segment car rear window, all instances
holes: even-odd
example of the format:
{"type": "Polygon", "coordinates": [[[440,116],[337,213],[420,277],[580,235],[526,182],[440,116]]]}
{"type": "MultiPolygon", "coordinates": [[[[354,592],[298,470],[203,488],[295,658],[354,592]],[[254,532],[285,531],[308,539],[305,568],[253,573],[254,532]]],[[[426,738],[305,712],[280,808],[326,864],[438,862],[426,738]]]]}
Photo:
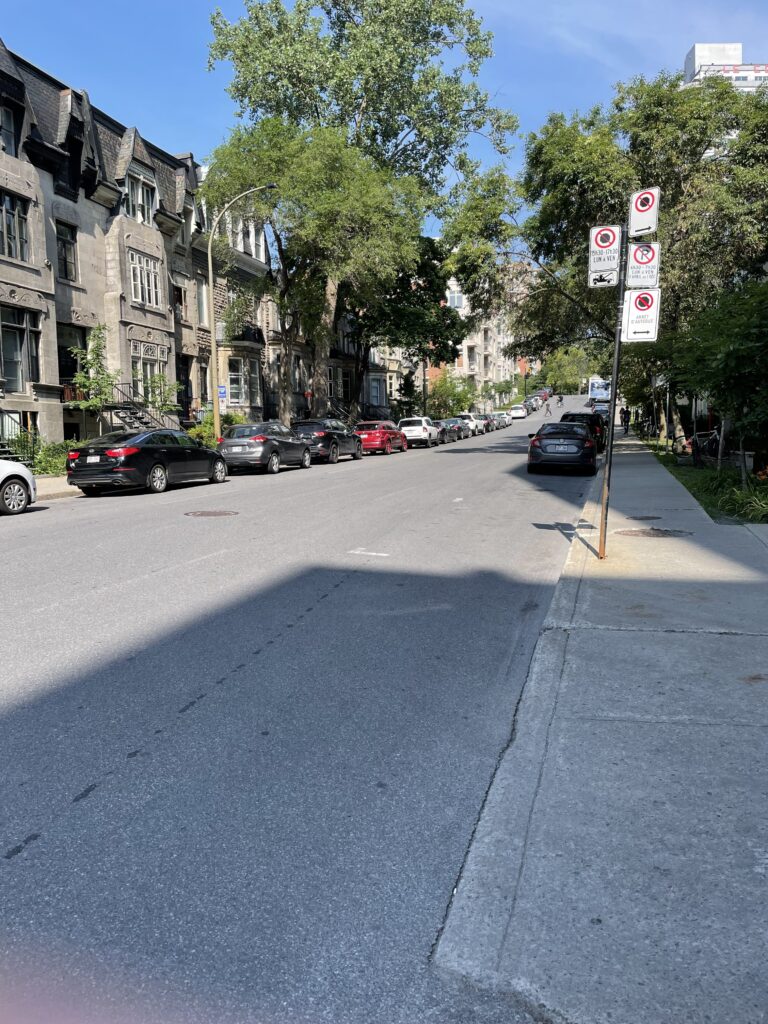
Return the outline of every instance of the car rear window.
{"type": "Polygon", "coordinates": [[[226,438],[239,438],[250,437],[256,434],[265,433],[269,425],[264,423],[257,424],[245,424],[230,426],[226,429],[223,436],[226,438]]]}
{"type": "Polygon", "coordinates": [[[571,435],[588,436],[588,431],[587,427],[579,423],[559,423],[555,424],[546,424],[541,426],[539,430],[539,435],[571,435]]]}
{"type": "Polygon", "coordinates": [[[424,422],[420,419],[414,419],[404,419],[400,421],[400,426],[422,426],[424,422]]]}
{"type": "Polygon", "coordinates": [[[91,447],[103,447],[107,448],[126,445],[131,442],[143,439],[146,435],[146,430],[140,433],[120,431],[108,433],[90,441],[72,442],[70,447],[75,448],[88,446],[91,447]]]}
{"type": "Polygon", "coordinates": [[[376,422],[363,422],[357,424],[355,430],[376,430],[383,429],[383,424],[376,422]]]}

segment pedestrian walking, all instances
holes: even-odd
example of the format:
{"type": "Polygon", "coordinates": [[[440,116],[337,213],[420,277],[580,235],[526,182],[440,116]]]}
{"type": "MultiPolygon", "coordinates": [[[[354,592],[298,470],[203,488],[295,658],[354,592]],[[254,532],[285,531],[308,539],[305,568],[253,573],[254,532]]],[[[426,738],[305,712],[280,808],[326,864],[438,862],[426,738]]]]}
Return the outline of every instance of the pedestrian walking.
{"type": "Polygon", "coordinates": [[[551,416],[551,408],[549,400],[547,400],[545,404],[545,417],[547,416],[551,416]]]}
{"type": "Polygon", "coordinates": [[[627,408],[623,408],[621,412],[621,421],[624,428],[624,435],[628,434],[630,425],[631,417],[631,411],[627,408]]]}

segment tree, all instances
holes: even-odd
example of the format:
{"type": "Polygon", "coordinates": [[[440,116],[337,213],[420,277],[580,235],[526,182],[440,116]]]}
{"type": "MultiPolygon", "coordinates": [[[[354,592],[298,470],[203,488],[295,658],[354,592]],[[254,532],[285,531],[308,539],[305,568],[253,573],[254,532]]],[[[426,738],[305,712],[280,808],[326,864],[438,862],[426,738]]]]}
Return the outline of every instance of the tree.
{"type": "Polygon", "coordinates": [[[602,356],[614,340],[615,294],[611,289],[591,290],[587,286],[588,231],[594,224],[623,222],[630,192],[651,184],[661,186],[660,237],[664,294],[659,345],[637,346],[625,365],[636,381],[662,371],[674,383],[687,327],[711,304],[713,296],[743,280],[760,276],[768,254],[768,175],[766,169],[768,126],[768,96],[764,91],[753,95],[736,92],[731,84],[713,76],[695,88],[681,88],[680,76],[661,75],[651,82],[640,78],[618,86],[613,103],[581,115],[552,114],[542,129],[528,138],[525,170],[520,183],[522,198],[532,212],[522,229],[533,271],[533,285],[514,311],[515,328],[533,353],[542,356],[562,346],[581,346],[591,355],[602,356]]]}
{"type": "Polygon", "coordinates": [[[341,131],[347,142],[399,176],[417,177],[434,196],[439,195],[447,168],[464,163],[468,138],[473,133],[484,133],[499,152],[507,152],[509,135],[516,129],[516,118],[492,106],[487,95],[477,84],[481,65],[492,55],[491,36],[462,0],[298,0],[289,7],[281,0],[245,0],[246,16],[231,24],[218,9],[212,17],[214,36],[209,62],[230,61],[235,72],[229,90],[243,117],[253,121],[272,118],[303,129],[334,128],[341,131]]]}
{"type": "Polygon", "coordinates": [[[203,191],[211,206],[217,206],[255,182],[274,182],[278,188],[270,193],[258,193],[246,200],[242,210],[265,225],[268,274],[265,284],[276,300],[281,319],[283,344],[280,416],[286,422],[290,416],[290,370],[292,346],[301,331],[314,350],[314,371],[311,385],[314,414],[324,414],[327,404],[327,360],[339,319],[338,297],[341,284],[360,305],[392,285],[398,274],[415,265],[423,206],[420,187],[412,178],[396,177],[349,144],[338,129],[302,129],[270,119],[234,131],[229,140],[215,151],[203,191]]]}
{"type": "Polygon", "coordinates": [[[454,415],[458,412],[468,408],[475,398],[476,392],[474,382],[464,378],[454,376],[446,366],[438,378],[430,385],[428,400],[428,407],[429,415],[438,418],[442,418],[454,415]]]}
{"type": "Polygon", "coordinates": [[[539,379],[544,383],[553,385],[561,393],[579,394],[582,380],[599,370],[598,362],[590,357],[584,349],[575,347],[557,349],[544,359],[539,379]]]}
{"type": "Polygon", "coordinates": [[[106,327],[100,324],[89,331],[87,349],[73,347],[69,351],[78,361],[78,371],[73,375],[72,382],[77,394],[83,394],[83,398],[74,400],[69,403],[73,407],[89,412],[100,419],[106,405],[114,401],[114,387],[119,382],[122,372],[119,368],[111,372],[107,370],[106,347],[106,327]]]}

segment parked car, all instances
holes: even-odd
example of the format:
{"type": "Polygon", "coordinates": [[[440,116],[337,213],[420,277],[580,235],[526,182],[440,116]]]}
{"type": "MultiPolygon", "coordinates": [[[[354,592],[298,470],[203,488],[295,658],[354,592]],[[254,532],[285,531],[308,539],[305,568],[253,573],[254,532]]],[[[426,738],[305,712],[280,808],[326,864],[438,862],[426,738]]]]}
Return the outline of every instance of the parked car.
{"type": "Polygon", "coordinates": [[[486,426],[479,416],[472,413],[463,412],[458,414],[460,418],[467,422],[474,436],[486,432],[486,426]]]}
{"type": "Polygon", "coordinates": [[[9,515],[16,515],[25,511],[29,505],[36,501],[36,484],[34,476],[30,470],[23,464],[10,459],[0,459],[0,514],[9,515]]]}
{"type": "Polygon", "coordinates": [[[487,413],[479,414],[479,418],[485,423],[486,432],[496,431],[496,423],[494,418],[491,414],[487,413]]]}
{"type": "Polygon", "coordinates": [[[468,422],[460,417],[452,417],[446,421],[446,422],[456,427],[458,434],[458,439],[466,439],[472,435],[472,429],[468,422]]]}
{"type": "Polygon", "coordinates": [[[523,405],[527,410],[529,415],[533,413],[538,409],[540,404],[538,400],[533,397],[529,397],[524,400],[523,405]]]}
{"type": "Polygon", "coordinates": [[[522,403],[511,407],[509,413],[511,420],[518,419],[527,418],[529,413],[526,405],[522,403]]]}
{"type": "Polygon", "coordinates": [[[589,428],[596,440],[599,452],[604,450],[606,443],[607,432],[603,417],[599,414],[591,412],[566,412],[561,417],[560,422],[572,422],[585,424],[589,428]]]}
{"type": "Polygon", "coordinates": [[[593,413],[601,415],[607,427],[610,416],[610,404],[607,402],[596,401],[593,405],[592,409],[593,413]]]}
{"type": "Polygon", "coordinates": [[[511,421],[509,415],[507,411],[496,411],[493,415],[496,420],[497,424],[497,428],[504,428],[508,426],[511,421]]]}
{"type": "Polygon", "coordinates": [[[455,442],[461,440],[464,435],[465,426],[463,421],[451,418],[441,421],[444,427],[446,433],[446,437],[449,442],[455,442]]]}
{"type": "Polygon", "coordinates": [[[218,444],[218,450],[229,468],[264,468],[268,474],[277,474],[283,465],[309,468],[311,463],[310,447],[305,438],[300,436],[293,430],[278,422],[247,423],[228,426],[218,444]]]}
{"type": "Polygon", "coordinates": [[[529,434],[530,440],[527,469],[530,474],[545,466],[563,467],[567,466],[584,468],[593,476],[597,470],[597,445],[587,425],[576,423],[549,422],[541,425],[535,434],[529,434]]]}
{"type": "Polygon", "coordinates": [[[148,431],[115,431],[96,439],[73,445],[67,456],[67,484],[77,487],[87,496],[97,496],[107,491],[129,488],[145,488],[154,493],[162,493],[172,484],[206,480],[212,483],[222,483],[227,477],[227,465],[220,452],[207,448],[183,431],[168,429],[148,431]]]}
{"type": "Polygon", "coordinates": [[[438,443],[443,444],[447,443],[449,439],[445,422],[442,420],[433,420],[433,424],[438,432],[438,443]]]}
{"type": "Polygon", "coordinates": [[[405,434],[391,421],[381,420],[379,421],[367,421],[358,423],[355,428],[355,432],[360,437],[363,452],[381,452],[386,455],[391,454],[394,450],[407,451],[408,443],[405,434]]]}
{"type": "Polygon", "coordinates": [[[347,426],[339,420],[331,418],[323,418],[292,422],[292,429],[309,444],[312,458],[333,464],[337,463],[340,456],[348,455],[355,459],[362,459],[363,449],[361,441],[354,429],[347,426]]]}
{"type": "Polygon", "coordinates": [[[420,444],[427,448],[439,443],[439,434],[430,417],[411,417],[399,420],[398,428],[405,434],[409,445],[420,444]]]}

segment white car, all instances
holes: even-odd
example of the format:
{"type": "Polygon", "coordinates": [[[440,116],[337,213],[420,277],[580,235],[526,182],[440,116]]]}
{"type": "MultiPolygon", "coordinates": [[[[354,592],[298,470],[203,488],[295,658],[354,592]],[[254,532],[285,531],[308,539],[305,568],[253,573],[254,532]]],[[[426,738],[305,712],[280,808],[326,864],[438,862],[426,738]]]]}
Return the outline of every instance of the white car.
{"type": "Polygon", "coordinates": [[[398,427],[406,436],[409,446],[420,444],[427,448],[439,444],[439,432],[430,417],[410,417],[399,420],[398,427]]]}
{"type": "Polygon", "coordinates": [[[510,420],[508,413],[505,411],[497,411],[492,414],[497,424],[497,429],[505,428],[509,426],[510,420]]]}
{"type": "Polygon", "coordinates": [[[527,418],[528,412],[525,406],[522,403],[511,407],[509,411],[509,415],[511,419],[518,419],[527,418]]]}
{"type": "Polygon", "coordinates": [[[486,423],[474,414],[466,412],[458,413],[458,418],[460,418],[467,422],[470,427],[473,436],[487,432],[486,431],[486,423]]]}
{"type": "Polygon", "coordinates": [[[28,506],[36,501],[36,486],[35,479],[31,471],[21,463],[6,459],[0,459],[0,514],[15,515],[24,512],[28,506]]]}

